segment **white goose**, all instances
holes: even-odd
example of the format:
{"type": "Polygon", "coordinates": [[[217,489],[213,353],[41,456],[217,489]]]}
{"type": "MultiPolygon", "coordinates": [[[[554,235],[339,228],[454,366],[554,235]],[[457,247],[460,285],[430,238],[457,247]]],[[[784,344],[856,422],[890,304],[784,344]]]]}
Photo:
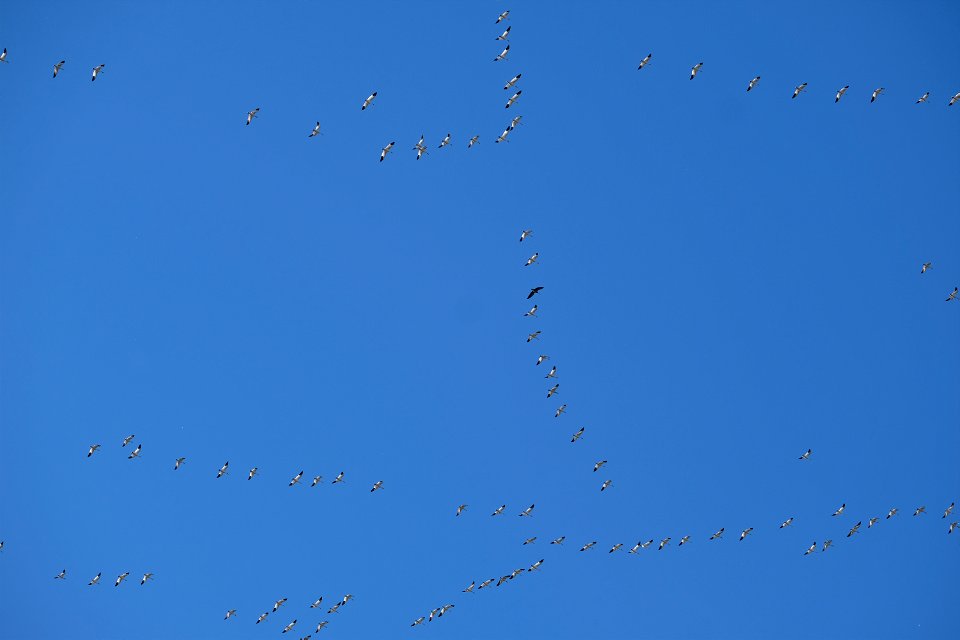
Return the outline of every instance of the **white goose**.
{"type": "Polygon", "coordinates": [[[580,548],[580,552],[590,549],[597,544],[596,540],[591,542],[587,543],[580,548]]]}
{"type": "Polygon", "coordinates": [[[320,483],[321,483],[323,479],[321,475],[316,475],[313,479],[311,483],[311,488],[316,486],[320,483]]]}
{"type": "Polygon", "coordinates": [[[641,61],[638,66],[638,70],[640,70],[650,63],[652,57],[652,53],[648,53],[641,61]]]}
{"type": "Polygon", "coordinates": [[[524,317],[536,317],[536,313],[538,309],[538,305],[534,305],[529,311],[524,314],[524,317]]]}
{"type": "Polygon", "coordinates": [[[297,623],[297,619],[293,619],[288,625],[286,625],[282,631],[282,633],[286,633],[290,631],[294,628],[297,623]]]}
{"type": "Polygon", "coordinates": [[[960,92],[956,93],[951,99],[948,104],[948,106],[953,106],[956,102],[960,101],[960,92]]]}
{"type": "Polygon", "coordinates": [[[538,570],[544,561],[544,559],[540,559],[532,565],[531,566],[528,570],[530,572],[537,570],[538,570]]]}
{"type": "Polygon", "coordinates": [[[506,83],[502,89],[507,90],[514,86],[520,78],[522,74],[517,74],[517,75],[508,81],[506,83]]]}
{"type": "Polygon", "coordinates": [[[565,540],[565,536],[561,536],[557,538],[553,540],[552,540],[550,544],[554,544],[558,545],[563,544],[564,540],[565,540]]]}
{"type": "Polygon", "coordinates": [[[504,108],[510,108],[510,106],[514,104],[519,98],[523,90],[519,90],[509,98],[504,108]]]}
{"type": "Polygon", "coordinates": [[[142,446],[142,444],[138,444],[134,451],[132,451],[130,455],[129,454],[128,459],[134,459],[139,457],[141,452],[142,446]]]}
{"type": "Polygon", "coordinates": [[[321,125],[319,121],[317,121],[314,128],[308,136],[308,138],[316,137],[316,136],[321,134],[320,129],[321,129],[321,125]]]}
{"type": "Polygon", "coordinates": [[[88,457],[92,456],[101,446],[100,444],[92,444],[94,445],[90,445],[87,456],[88,457]]]}
{"type": "Polygon", "coordinates": [[[542,332],[538,330],[528,335],[526,342],[531,342],[532,340],[539,339],[539,337],[542,332]]]}
{"type": "Polygon", "coordinates": [[[722,527],[722,528],[712,535],[709,539],[710,541],[721,538],[725,530],[726,529],[722,527]]]}
{"type": "Polygon", "coordinates": [[[750,527],[744,530],[743,530],[740,536],[739,540],[741,541],[747,537],[753,531],[753,527],[750,527]]]}
{"type": "Polygon", "coordinates": [[[526,262],[524,266],[528,266],[532,265],[537,261],[539,254],[538,252],[535,252],[526,262]]]}
{"type": "Polygon", "coordinates": [[[383,482],[382,480],[378,480],[372,487],[369,492],[374,492],[383,488],[383,482]]]}
{"type": "Polygon", "coordinates": [[[545,378],[549,379],[558,377],[557,376],[556,374],[557,370],[557,366],[553,366],[549,372],[545,375],[545,378]]]}
{"type": "Polygon", "coordinates": [[[521,242],[528,237],[529,237],[533,234],[533,230],[531,229],[529,230],[523,230],[520,237],[520,242],[521,242]]]}
{"type": "Polygon", "coordinates": [[[0,62],[4,63],[8,63],[7,56],[7,50],[5,47],[0,54],[0,62]]]}
{"type": "Polygon", "coordinates": [[[548,390],[547,395],[547,399],[548,399],[558,392],[559,383],[556,383],[554,386],[549,389],[548,390]]]}
{"type": "Polygon", "coordinates": [[[612,553],[621,549],[623,545],[621,544],[623,543],[616,543],[608,552],[608,553],[612,553]]]}
{"type": "Polygon", "coordinates": [[[479,135],[475,135],[469,140],[468,145],[468,149],[471,148],[477,143],[479,139],[479,135]]]}
{"type": "Polygon", "coordinates": [[[248,112],[246,122],[246,126],[250,125],[253,119],[257,117],[260,108],[258,107],[248,112]]]}
{"type": "Polygon", "coordinates": [[[131,434],[123,439],[122,443],[122,447],[124,447],[128,444],[135,438],[135,434],[131,434]]]}
{"type": "Polygon", "coordinates": [[[456,516],[458,516],[469,506],[466,504],[462,504],[457,507],[456,512],[456,516]]]}
{"type": "Polygon", "coordinates": [[[186,458],[184,457],[180,457],[175,460],[175,464],[174,469],[175,471],[179,469],[181,465],[185,462],[186,458]]]}
{"type": "Polygon", "coordinates": [[[870,102],[873,103],[877,98],[884,90],[884,88],[883,87],[879,87],[872,93],[870,102]]]}
{"type": "Polygon", "coordinates": [[[496,39],[496,40],[501,41],[505,41],[509,39],[509,34],[512,27],[508,26],[496,39]]]}
{"type": "Polygon", "coordinates": [[[699,72],[702,67],[704,63],[703,62],[699,62],[692,67],[691,71],[690,80],[694,79],[699,72]]]}
{"type": "Polygon", "coordinates": [[[380,162],[382,162],[396,143],[392,141],[383,148],[380,157],[380,162]]]}
{"type": "Polygon", "coordinates": [[[344,481],[344,473],[342,470],[333,481],[332,484],[335,484],[340,483],[344,481]]]}
{"type": "Polygon", "coordinates": [[[506,504],[502,505],[494,511],[491,515],[492,516],[496,516],[501,514],[504,512],[506,505],[504,505],[506,504]]]}
{"type": "MultiPolygon", "coordinates": [[[[586,428],[582,427],[572,436],[571,441],[571,443],[574,443],[582,437],[586,428]]],[[[602,492],[603,488],[601,488],[602,492]]]]}
{"type": "Polygon", "coordinates": [[[539,355],[536,364],[536,366],[538,366],[543,362],[550,359],[548,355],[544,354],[540,354],[542,355],[539,355]]]}
{"type": "Polygon", "coordinates": [[[293,477],[290,481],[287,487],[291,487],[297,484],[299,484],[301,478],[302,478],[304,472],[302,469],[300,472],[293,477]]]}
{"type": "Polygon", "coordinates": [[[595,463],[593,470],[595,472],[598,470],[606,464],[607,464],[607,460],[602,460],[595,463]]]}
{"type": "Polygon", "coordinates": [[[472,593],[474,590],[475,585],[475,581],[472,581],[469,586],[462,590],[463,593],[472,593]]]}
{"type": "Polygon", "coordinates": [[[53,578],[55,579],[59,579],[63,580],[66,578],[66,574],[67,570],[66,569],[62,569],[62,571],[53,578]]]}
{"type": "Polygon", "coordinates": [[[371,106],[378,93],[379,92],[375,91],[367,97],[363,102],[361,108],[362,111],[371,106]]]}
{"type": "Polygon", "coordinates": [[[789,527],[792,523],[794,519],[794,517],[790,517],[782,523],[779,528],[781,529],[787,527],[789,527]]]}
{"type": "Polygon", "coordinates": [[[817,547],[817,544],[815,540],[805,552],[804,555],[808,555],[815,552],[817,547]]]}
{"type": "Polygon", "coordinates": [[[95,81],[100,73],[104,70],[105,64],[101,64],[93,68],[92,73],[91,81],[95,81]]]}
{"type": "Polygon", "coordinates": [[[918,104],[923,103],[927,101],[930,95],[930,92],[925,92],[918,100],[917,98],[916,104],[918,104]]]}
{"type": "Polygon", "coordinates": [[[507,137],[513,129],[511,127],[508,127],[495,139],[495,143],[508,142],[507,137]]]}
{"type": "MultiPolygon", "coordinates": [[[[222,466],[219,470],[216,477],[219,478],[228,473],[228,467],[229,463],[227,460],[222,466]]],[[[249,477],[253,477],[254,473],[252,469],[249,477]]]]}
{"type": "Polygon", "coordinates": [[[835,98],[835,103],[839,102],[839,101],[847,91],[849,89],[849,85],[846,85],[837,91],[835,98]]]}
{"type": "Polygon", "coordinates": [[[555,418],[561,417],[560,416],[560,415],[566,412],[567,404],[562,404],[555,412],[555,418]]]}
{"type": "Polygon", "coordinates": [[[521,124],[522,117],[523,116],[519,115],[514,117],[511,121],[509,128],[513,129],[520,124],[521,124]]]}
{"type": "Polygon", "coordinates": [[[451,139],[451,135],[449,132],[443,139],[439,145],[438,148],[442,148],[450,144],[451,139]]]}
{"type": "Polygon", "coordinates": [[[95,576],[88,582],[88,586],[96,585],[99,584],[102,573],[102,571],[95,576]]]}
{"type": "Polygon", "coordinates": [[[503,51],[499,54],[498,54],[494,60],[495,62],[503,60],[507,57],[508,54],[510,49],[510,45],[508,44],[507,44],[503,51]]]}
{"type": "Polygon", "coordinates": [[[796,87],[792,96],[792,99],[794,99],[801,93],[805,91],[808,83],[804,82],[805,83],[802,83],[796,87]]]}
{"type": "Polygon", "coordinates": [[[612,481],[608,479],[603,482],[600,489],[601,492],[608,488],[612,483],[612,481]]]}
{"type": "MultiPolygon", "coordinates": [[[[258,472],[258,467],[254,467],[249,470],[248,476],[248,480],[252,479],[258,472]]],[[[225,465],[224,470],[226,466],[227,465],[225,465]]],[[[220,477],[219,474],[218,477],[220,477]]]]}
{"type": "Polygon", "coordinates": [[[58,74],[65,64],[65,60],[60,61],[54,65],[53,70],[53,78],[56,78],[58,74]]]}
{"type": "Polygon", "coordinates": [[[760,80],[760,76],[759,75],[755,77],[750,81],[746,90],[748,92],[752,90],[760,80]]]}
{"type": "Polygon", "coordinates": [[[801,460],[805,460],[809,458],[812,453],[812,449],[809,449],[798,458],[801,460]]]}
{"type": "Polygon", "coordinates": [[[236,609],[232,609],[227,611],[225,616],[224,619],[228,619],[234,615],[235,615],[237,610],[236,609]]]}
{"type": "Polygon", "coordinates": [[[502,12],[498,17],[496,23],[498,24],[503,21],[507,19],[510,12],[509,10],[502,12]]]}
{"type": "Polygon", "coordinates": [[[522,517],[527,516],[531,516],[535,506],[535,504],[531,504],[529,507],[519,514],[522,517]]]}
{"type": "Polygon", "coordinates": [[[130,572],[122,572],[117,578],[115,582],[115,587],[119,586],[128,576],[130,572]]]}

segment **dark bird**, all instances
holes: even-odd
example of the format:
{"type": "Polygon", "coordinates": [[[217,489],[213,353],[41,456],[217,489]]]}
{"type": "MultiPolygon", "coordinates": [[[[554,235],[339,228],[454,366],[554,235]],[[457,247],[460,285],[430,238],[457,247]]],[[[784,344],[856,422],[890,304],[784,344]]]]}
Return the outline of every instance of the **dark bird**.
{"type": "MultiPolygon", "coordinates": [[[[529,299],[540,292],[544,287],[542,286],[538,286],[533,288],[532,288],[530,292],[527,297],[527,299],[529,299]]],[[[956,289],[955,292],[956,294],[956,289]]]]}

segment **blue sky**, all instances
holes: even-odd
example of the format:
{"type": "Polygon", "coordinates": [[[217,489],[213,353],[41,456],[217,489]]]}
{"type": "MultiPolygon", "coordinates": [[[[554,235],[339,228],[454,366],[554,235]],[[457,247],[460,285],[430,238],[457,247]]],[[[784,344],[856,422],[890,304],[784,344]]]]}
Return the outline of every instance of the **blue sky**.
{"type": "Polygon", "coordinates": [[[0,275],[0,540],[0,635],[6,638],[264,638],[297,617],[296,638],[331,620],[318,637],[601,638],[947,638],[956,635],[960,533],[948,534],[942,509],[960,497],[959,303],[943,303],[959,281],[960,107],[945,104],[960,89],[957,3],[596,3],[296,3],[7,3],[0,34],[10,62],[0,67],[0,275]],[[461,588],[545,558],[544,567],[499,587],[463,595],[461,588]],[[668,537],[667,550],[608,554],[612,544],[668,537]],[[510,8],[511,53],[499,63],[496,15],[510,8]],[[541,352],[558,366],[559,395],[547,401],[541,352]],[[307,608],[320,595],[330,604],[347,592],[357,599],[330,615],[307,608]],[[411,621],[448,602],[457,606],[442,619],[411,629],[411,621]],[[519,72],[522,98],[507,111],[504,83],[519,72]],[[325,481],[315,489],[286,486],[300,469],[325,481]],[[538,320],[524,318],[529,288],[540,285],[538,320]],[[524,117],[505,145],[493,142],[514,114],[524,117]],[[131,462],[119,442],[131,433],[144,448],[131,462]],[[261,625],[253,622],[281,596],[290,601],[261,625]],[[902,513],[867,530],[866,520],[893,507],[902,513]],[[804,558],[807,545],[829,538],[835,548],[804,558]],[[423,132],[431,149],[421,161],[411,148],[423,132]],[[376,106],[361,113],[359,104],[376,89],[376,106]],[[379,149],[394,139],[397,147],[382,164],[379,149]],[[113,588],[122,570],[138,579],[113,588]],[[325,135],[306,138],[318,119],[325,135]],[[85,585],[99,571],[106,584],[85,585]]]}

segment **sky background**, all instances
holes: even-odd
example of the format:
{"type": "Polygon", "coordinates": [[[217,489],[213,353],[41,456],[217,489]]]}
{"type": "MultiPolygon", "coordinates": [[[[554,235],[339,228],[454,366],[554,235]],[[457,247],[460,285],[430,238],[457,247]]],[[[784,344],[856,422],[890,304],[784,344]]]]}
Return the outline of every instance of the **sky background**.
{"type": "Polygon", "coordinates": [[[960,88],[960,5],[953,2],[655,3],[10,2],[3,3],[0,44],[10,52],[0,71],[0,535],[0,636],[7,638],[267,638],[297,617],[296,638],[329,620],[319,637],[550,638],[956,638],[960,531],[948,536],[944,508],[960,497],[960,302],[943,303],[960,278],[960,107],[945,104],[960,88]],[[543,558],[544,566],[501,587],[463,595],[468,583],[501,576],[543,558]],[[496,15],[510,8],[510,57],[499,63],[496,15]],[[540,352],[558,366],[559,395],[547,401],[540,352]],[[357,597],[335,615],[307,607],[319,595],[331,604],[347,592],[357,597]],[[410,629],[413,619],[449,602],[457,606],[441,619],[410,629]],[[519,72],[522,98],[507,111],[504,83],[519,72]],[[529,287],[541,286],[539,319],[524,318],[529,287]],[[625,553],[636,541],[668,537],[668,549],[625,553]],[[318,488],[286,486],[299,470],[325,478],[318,488]],[[131,462],[120,440],[132,433],[144,452],[131,462]],[[516,114],[524,117],[505,145],[493,141],[516,114]],[[901,514],[868,530],[865,521],[893,507],[901,514]],[[259,626],[253,621],[282,596],[290,601],[259,626]],[[836,546],[805,558],[807,545],[829,538],[836,546]],[[411,148],[423,132],[430,148],[419,162],[411,148]],[[360,103],[376,89],[375,107],[361,112],[360,103]],[[389,141],[398,143],[385,162],[376,159],[389,141]],[[318,119],[325,135],[306,138],[318,119]],[[244,114],[262,108],[249,128],[244,114]]]}

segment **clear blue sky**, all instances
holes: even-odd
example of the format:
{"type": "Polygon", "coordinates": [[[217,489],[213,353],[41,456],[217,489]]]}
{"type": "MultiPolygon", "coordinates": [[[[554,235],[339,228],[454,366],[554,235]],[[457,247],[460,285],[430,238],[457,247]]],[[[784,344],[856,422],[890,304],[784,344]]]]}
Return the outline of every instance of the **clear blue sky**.
{"type": "Polygon", "coordinates": [[[939,516],[960,494],[960,302],[943,302],[960,280],[960,106],[945,106],[960,86],[960,6],[953,2],[629,3],[92,2],[6,2],[0,34],[10,64],[0,65],[0,541],[0,636],[7,638],[268,638],[297,617],[296,638],[331,620],[319,638],[955,638],[960,539],[939,516]],[[545,566],[498,588],[462,595],[468,583],[502,575],[542,558],[545,566]],[[496,15],[510,8],[511,53],[499,63],[496,15]],[[670,548],[608,554],[611,545],[668,536],[670,548]],[[558,367],[560,394],[548,401],[540,352],[558,367]],[[357,597],[334,615],[307,608],[321,594],[330,603],[347,593],[357,597]],[[413,619],[449,602],[457,606],[441,619],[410,630],[413,619]],[[300,469],[326,479],[316,489],[286,486],[300,469]],[[507,111],[504,83],[519,72],[522,98],[507,111]],[[538,285],[539,320],[523,318],[528,288],[538,285]],[[131,462],[119,442],[132,432],[144,453],[131,462]],[[513,115],[524,117],[506,145],[493,143],[513,115]],[[835,548],[804,558],[806,546],[827,537],[835,548]],[[290,601],[261,625],[253,622],[281,596],[290,601]],[[902,513],[867,530],[866,520],[893,507],[902,513]],[[423,132],[431,149],[421,161],[411,148],[423,132]],[[395,152],[379,164],[379,149],[395,139],[395,152]],[[360,102],[376,89],[376,106],[361,113],[360,102]],[[136,578],[114,589],[122,570],[136,578]],[[317,119],[325,135],[306,138],[317,119]],[[105,585],[85,586],[100,571],[105,585]],[[262,108],[249,128],[244,114],[262,108]]]}

